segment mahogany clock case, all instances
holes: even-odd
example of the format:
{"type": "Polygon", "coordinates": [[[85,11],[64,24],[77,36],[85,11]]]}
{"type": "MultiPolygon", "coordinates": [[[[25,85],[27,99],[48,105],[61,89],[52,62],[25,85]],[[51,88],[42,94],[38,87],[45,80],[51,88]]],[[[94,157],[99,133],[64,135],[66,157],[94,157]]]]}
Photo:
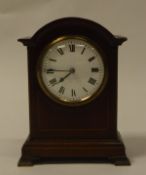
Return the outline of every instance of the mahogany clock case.
{"type": "Polygon", "coordinates": [[[46,25],[40,29],[30,38],[18,39],[27,47],[28,59],[28,70],[29,92],[29,107],[30,129],[30,134],[22,149],[22,155],[18,165],[21,166],[26,166],[39,163],[54,162],[111,162],[117,165],[129,165],[130,163],[126,155],[124,145],[117,131],[117,89],[118,67],[118,46],[122,44],[127,39],[124,37],[119,37],[115,36],[102,26],[89,20],[80,18],[61,18],[46,25]],[[72,107],[60,104],[49,98],[42,90],[38,82],[37,75],[37,66],[38,60],[45,46],[57,38],[63,36],[82,36],[87,38],[95,43],[96,47],[100,49],[102,53],[106,70],[106,82],[100,94],[95,99],[84,105],[72,107]]]}

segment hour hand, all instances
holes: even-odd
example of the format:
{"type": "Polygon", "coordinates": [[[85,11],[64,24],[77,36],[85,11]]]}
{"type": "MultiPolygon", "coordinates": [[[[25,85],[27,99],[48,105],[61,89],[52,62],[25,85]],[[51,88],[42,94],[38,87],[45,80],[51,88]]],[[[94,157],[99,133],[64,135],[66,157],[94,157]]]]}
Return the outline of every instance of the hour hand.
{"type": "Polygon", "coordinates": [[[59,82],[62,82],[63,81],[72,74],[75,73],[75,69],[73,68],[72,67],[69,71],[69,73],[68,73],[63,77],[60,78],[59,82]]]}
{"type": "Polygon", "coordinates": [[[54,83],[53,86],[64,81],[64,80],[72,74],[75,73],[75,69],[74,68],[70,68],[72,69],[69,69],[68,73],[63,77],[60,78],[59,81],[54,83]]]}
{"type": "Polygon", "coordinates": [[[69,72],[68,74],[63,77],[60,78],[58,82],[53,83],[52,86],[54,86],[59,83],[63,82],[71,73],[72,75],[72,72],[69,72]]]}

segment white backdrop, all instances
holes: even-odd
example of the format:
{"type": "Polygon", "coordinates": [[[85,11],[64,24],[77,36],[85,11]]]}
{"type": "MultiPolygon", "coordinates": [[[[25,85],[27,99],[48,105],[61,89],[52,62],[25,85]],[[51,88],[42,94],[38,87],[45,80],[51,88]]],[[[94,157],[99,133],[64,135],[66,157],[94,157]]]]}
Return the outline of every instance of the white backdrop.
{"type": "Polygon", "coordinates": [[[11,174],[37,174],[63,175],[70,174],[82,174],[86,175],[93,174],[98,174],[102,175],[109,174],[130,175],[145,174],[146,168],[146,111],[145,113],[146,105],[146,40],[146,0],[72,0],[4,0],[0,0],[0,108],[0,174],[8,175],[11,174]],[[116,167],[112,165],[104,164],[79,164],[49,165],[37,166],[30,168],[18,168],[16,165],[20,155],[20,150],[22,145],[28,134],[29,126],[28,107],[27,74],[26,48],[16,41],[17,39],[22,37],[31,36],[41,27],[47,23],[58,18],[70,16],[83,17],[96,21],[108,29],[114,34],[120,34],[128,37],[128,41],[121,46],[119,50],[119,84],[118,117],[118,127],[122,135],[126,145],[128,154],[132,163],[132,167],[116,167]]]}

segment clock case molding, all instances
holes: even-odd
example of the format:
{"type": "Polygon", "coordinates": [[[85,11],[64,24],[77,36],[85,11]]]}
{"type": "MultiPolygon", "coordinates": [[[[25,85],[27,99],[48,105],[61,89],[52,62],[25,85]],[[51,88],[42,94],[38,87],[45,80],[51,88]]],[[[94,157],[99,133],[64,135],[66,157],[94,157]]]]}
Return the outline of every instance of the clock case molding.
{"type": "Polygon", "coordinates": [[[40,29],[30,38],[19,39],[18,41],[22,42],[27,48],[28,62],[28,74],[29,96],[29,109],[30,129],[30,133],[22,148],[22,155],[18,164],[20,166],[29,166],[40,163],[73,162],[110,162],[116,165],[129,165],[130,163],[125,152],[125,148],[117,128],[117,93],[118,59],[118,48],[127,38],[119,36],[115,36],[102,26],[89,20],[80,18],[62,18],[46,25],[40,29]],[[46,45],[53,40],[59,37],[67,35],[78,36],[84,36],[98,44],[104,53],[105,57],[104,60],[107,70],[107,81],[100,95],[88,104],[74,107],[64,106],[53,101],[44,94],[39,85],[36,74],[36,67],[39,56],[46,45]]]}

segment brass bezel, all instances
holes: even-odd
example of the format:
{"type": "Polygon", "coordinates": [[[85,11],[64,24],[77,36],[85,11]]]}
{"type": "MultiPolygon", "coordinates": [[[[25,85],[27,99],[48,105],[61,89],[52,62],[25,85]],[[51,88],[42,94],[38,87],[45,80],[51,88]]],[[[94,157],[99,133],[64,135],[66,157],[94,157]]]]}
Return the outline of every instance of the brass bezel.
{"type": "Polygon", "coordinates": [[[73,107],[74,106],[79,106],[87,104],[93,100],[98,96],[100,95],[103,90],[105,85],[107,81],[108,76],[106,63],[105,62],[105,55],[102,50],[99,46],[100,45],[95,44],[95,42],[90,40],[90,39],[84,36],[80,35],[66,35],[64,36],[58,37],[49,43],[47,45],[44,49],[40,55],[38,59],[37,66],[37,77],[39,84],[41,88],[45,94],[46,95],[54,101],[60,104],[69,106],[73,107]],[[79,39],[88,43],[94,47],[94,48],[98,50],[98,51],[101,56],[104,67],[104,76],[101,84],[98,90],[90,96],[88,97],[86,97],[80,101],[71,102],[66,100],[63,100],[57,96],[56,96],[53,94],[48,90],[43,82],[41,75],[41,63],[46,52],[46,50],[47,50],[55,44],[63,40],[67,40],[68,39],[79,39]]]}

